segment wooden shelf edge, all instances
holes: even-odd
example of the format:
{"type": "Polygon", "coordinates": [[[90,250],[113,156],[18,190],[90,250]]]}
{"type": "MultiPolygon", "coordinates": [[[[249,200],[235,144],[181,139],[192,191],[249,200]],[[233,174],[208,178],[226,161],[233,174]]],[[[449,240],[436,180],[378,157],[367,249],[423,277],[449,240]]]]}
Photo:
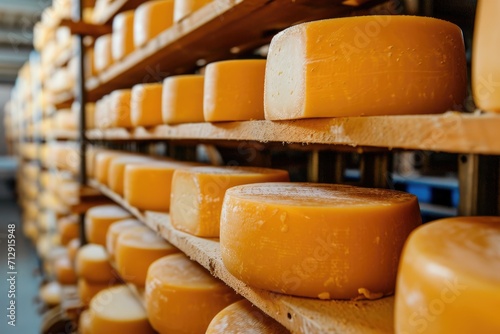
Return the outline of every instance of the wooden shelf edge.
{"type": "Polygon", "coordinates": [[[217,239],[200,238],[175,230],[170,223],[169,215],[165,213],[151,212],[143,213],[127,204],[121,197],[106,187],[93,180],[89,180],[89,185],[96,188],[122,206],[143,222],[204,267],[249,301],[292,331],[298,333],[364,333],[393,333],[393,319],[394,297],[388,297],[372,301],[324,301],[283,295],[258,289],[251,288],[231,275],[224,266],[221,259],[219,243],[217,239]]]}

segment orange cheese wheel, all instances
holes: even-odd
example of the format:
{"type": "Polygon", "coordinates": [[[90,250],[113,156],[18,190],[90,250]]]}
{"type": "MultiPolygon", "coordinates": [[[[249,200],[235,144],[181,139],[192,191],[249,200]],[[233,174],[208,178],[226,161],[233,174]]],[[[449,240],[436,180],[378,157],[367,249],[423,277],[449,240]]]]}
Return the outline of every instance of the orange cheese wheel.
{"type": "Polygon", "coordinates": [[[124,219],[126,220],[121,220],[114,223],[109,227],[106,238],[106,249],[111,259],[115,259],[116,242],[119,236],[122,232],[126,231],[135,227],[139,227],[144,226],[139,220],[135,219],[124,219]]]}
{"type": "Polygon", "coordinates": [[[116,276],[110,264],[108,255],[103,246],[95,244],[88,244],[81,247],[78,252],[76,258],[76,270],[79,278],[82,278],[89,282],[108,284],[116,282],[116,276]]]}
{"type": "Polygon", "coordinates": [[[120,233],[116,242],[116,266],[121,278],[127,282],[132,283],[138,286],[144,286],[146,279],[147,271],[150,265],[156,260],[164,256],[178,252],[179,250],[159,236],[152,230],[145,226],[141,226],[126,230],[120,233]]]}
{"type": "Polygon", "coordinates": [[[500,217],[455,217],[427,223],[413,232],[410,236],[404,248],[398,273],[395,303],[395,333],[420,333],[424,334],[439,333],[500,333],[500,320],[498,313],[500,306],[500,217]]]}
{"type": "Polygon", "coordinates": [[[226,190],[234,186],[251,183],[278,181],[289,181],[288,172],[283,170],[251,167],[193,167],[195,168],[175,171],[172,183],[171,206],[170,214],[173,226],[177,229],[197,236],[208,237],[218,237],[220,228],[220,214],[223,201],[226,190]]]}
{"type": "Polygon", "coordinates": [[[109,164],[108,171],[108,183],[109,188],[119,195],[123,196],[124,186],[125,166],[133,164],[146,164],[150,163],[154,161],[151,157],[135,155],[130,155],[116,158],[111,160],[109,164]]]}
{"type": "Polygon", "coordinates": [[[87,307],[90,303],[90,302],[95,295],[101,291],[111,287],[115,285],[115,281],[106,282],[102,283],[90,282],[85,279],[81,278],[78,281],[77,287],[78,291],[78,295],[82,303],[87,307]]]}
{"type": "Polygon", "coordinates": [[[120,153],[116,151],[103,151],[97,153],[95,157],[94,175],[97,181],[103,184],[107,185],[108,177],[109,165],[113,158],[121,157],[127,155],[124,153],[120,153]]]}
{"type": "MultiPolygon", "coordinates": [[[[96,39],[94,46],[94,64],[95,70],[99,73],[106,69],[113,63],[112,50],[112,34],[107,34],[101,36],[96,39]]],[[[96,124],[100,124],[97,121],[96,124]]]]}
{"type": "Polygon", "coordinates": [[[203,108],[203,95],[204,77],[201,75],[180,75],[166,78],[163,83],[162,100],[162,115],[164,123],[171,124],[202,122],[204,121],[203,108]]]}
{"type": "Polygon", "coordinates": [[[79,223],[78,216],[74,215],[70,215],[59,219],[57,223],[58,225],[58,230],[60,237],[61,244],[65,246],[69,243],[72,239],[79,238],[80,232],[80,228],[79,223]]]}
{"type": "Polygon", "coordinates": [[[228,287],[222,282],[215,278],[197,263],[190,260],[182,253],[165,256],[156,261],[150,266],[148,271],[145,292],[145,300],[148,317],[154,329],[161,333],[205,333],[210,321],[219,311],[240,298],[228,287]]]}
{"type": "Polygon", "coordinates": [[[163,31],[172,26],[173,20],[174,0],[152,0],[154,1],[149,1],[139,6],[136,10],[134,24],[134,43],[137,48],[145,44],[163,31]]]}
{"type": "Polygon", "coordinates": [[[263,103],[264,81],[266,62],[265,60],[230,60],[212,63],[206,66],[204,88],[204,99],[203,104],[205,121],[211,122],[224,121],[234,121],[257,120],[264,119],[264,107],[263,103]]]}
{"type": "Polygon", "coordinates": [[[60,304],[61,300],[61,286],[58,282],[54,281],[43,285],[40,289],[39,296],[42,301],[46,304],[50,306],[54,306],[60,304]]]}
{"type": "Polygon", "coordinates": [[[197,10],[212,1],[213,0],[185,0],[181,1],[175,1],[173,17],[174,18],[174,22],[178,22],[193,12],[197,10]]]}
{"type": "Polygon", "coordinates": [[[124,198],[130,205],[139,209],[144,210],[168,212],[170,208],[170,198],[172,178],[174,170],[186,168],[193,166],[191,163],[173,162],[166,161],[162,162],[159,161],[146,164],[130,164],[125,167],[124,182],[124,198]]]}
{"type": "Polygon", "coordinates": [[[465,97],[467,81],[465,51],[462,33],[459,27],[449,22],[428,17],[386,15],[388,16],[362,16],[324,20],[300,24],[287,29],[276,35],[271,42],[267,62],[264,104],[266,119],[277,120],[324,117],[361,116],[441,113],[462,104],[465,97]]]}
{"type": "Polygon", "coordinates": [[[61,256],[55,260],[54,266],[54,270],[56,278],[59,283],[63,285],[76,284],[77,280],[76,272],[72,263],[68,256],[61,256]]]}
{"type": "Polygon", "coordinates": [[[115,222],[121,220],[132,217],[129,213],[117,205],[103,205],[99,206],[95,206],[88,210],[85,216],[85,231],[88,242],[105,246],[106,241],[106,235],[110,225],[115,222]]]}
{"type": "Polygon", "coordinates": [[[114,61],[119,61],[134,50],[133,32],[134,14],[134,10],[129,10],[118,14],[114,17],[112,25],[113,26],[112,39],[112,56],[114,61]]]}
{"type": "Polygon", "coordinates": [[[247,284],[259,288],[292,295],[324,299],[378,298],[394,292],[399,256],[405,240],[412,230],[422,223],[417,199],[414,195],[392,190],[363,188],[341,185],[305,183],[263,183],[233,187],[226,192],[221,218],[220,244],[223,263],[230,273],[247,284]]]}
{"type": "Polygon", "coordinates": [[[109,334],[113,333],[128,334],[151,334],[155,333],[148,321],[146,313],[143,307],[127,286],[122,285],[100,291],[92,300],[89,308],[91,320],[91,333],[96,334],[109,334]]]}
{"type": "Polygon", "coordinates": [[[153,126],[162,124],[161,97],[162,99],[162,83],[149,83],[147,84],[140,84],[133,86],[131,94],[131,121],[134,126],[153,126]]]}
{"type": "Polygon", "coordinates": [[[130,118],[131,89],[114,90],[110,95],[109,101],[110,121],[112,127],[121,127],[128,128],[132,127],[131,116],[130,118]]]}
{"type": "Polygon", "coordinates": [[[291,333],[279,323],[254,306],[247,300],[243,299],[228,306],[219,312],[211,321],[207,329],[206,334],[238,334],[243,332],[255,334],[282,334],[291,333]]]}

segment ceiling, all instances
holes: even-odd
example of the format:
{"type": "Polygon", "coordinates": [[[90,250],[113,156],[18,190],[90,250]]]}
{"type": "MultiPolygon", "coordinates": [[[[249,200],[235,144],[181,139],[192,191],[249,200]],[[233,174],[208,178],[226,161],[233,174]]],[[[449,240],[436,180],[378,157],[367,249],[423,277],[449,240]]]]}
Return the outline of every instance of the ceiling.
{"type": "Polygon", "coordinates": [[[51,4],[51,0],[0,0],[0,83],[13,83],[19,69],[28,58],[29,54],[32,49],[33,25],[40,19],[40,15],[43,9],[51,4]]]}

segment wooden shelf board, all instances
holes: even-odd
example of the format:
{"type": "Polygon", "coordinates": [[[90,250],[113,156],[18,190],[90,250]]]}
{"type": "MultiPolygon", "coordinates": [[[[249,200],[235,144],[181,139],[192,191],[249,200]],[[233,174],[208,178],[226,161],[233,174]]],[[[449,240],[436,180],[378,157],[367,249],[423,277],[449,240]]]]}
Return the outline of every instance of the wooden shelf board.
{"type": "Polygon", "coordinates": [[[75,95],[73,91],[69,90],[70,91],[64,91],[55,95],[52,102],[56,109],[70,108],[74,100],[75,95]]]}
{"type": "Polygon", "coordinates": [[[46,136],[45,140],[77,140],[78,138],[78,133],[77,131],[69,130],[53,130],[55,131],[51,131],[51,133],[46,136]]]}
{"type": "Polygon", "coordinates": [[[82,35],[87,36],[98,37],[106,34],[110,34],[112,31],[112,27],[108,25],[95,24],[89,23],[82,21],[76,21],[69,19],[63,19],[60,24],[62,26],[68,27],[73,35],[82,35]]]}
{"type": "Polygon", "coordinates": [[[294,1],[284,0],[228,0],[226,1],[213,1],[185,18],[160,34],[143,47],[137,49],[120,62],[114,64],[99,75],[99,81],[94,80],[87,83],[89,101],[94,101],[113,90],[130,87],[137,82],[158,82],[170,75],[194,72],[197,62],[208,63],[218,60],[235,58],[240,54],[245,54],[258,47],[269,43],[274,34],[296,23],[320,19],[345,16],[353,12],[353,7],[342,5],[342,0],[317,1],[303,0],[294,1]]]}
{"type": "Polygon", "coordinates": [[[90,180],[89,184],[95,187],[128,210],[139,219],[189,256],[207,269],[215,276],[222,280],[240,294],[293,332],[300,333],[341,333],[345,334],[354,333],[393,333],[393,319],[394,297],[388,297],[371,301],[325,301],[289,296],[249,287],[230,274],[224,266],[221,259],[219,243],[217,239],[199,238],[176,230],[171,226],[169,214],[154,212],[142,212],[130,206],[118,195],[94,180],[90,180]]]}
{"type": "Polygon", "coordinates": [[[438,115],[385,116],[363,117],[351,117],[320,119],[309,119],[289,121],[254,121],[211,123],[193,123],[170,126],[163,125],[148,129],[138,128],[131,131],[125,129],[91,130],[87,131],[87,138],[97,140],[192,140],[253,141],[265,143],[272,142],[285,143],[341,145],[355,147],[381,147],[389,149],[402,149],[427,150],[457,153],[500,154],[500,142],[497,135],[500,124],[500,115],[489,114],[475,115],[452,112],[438,115]]]}

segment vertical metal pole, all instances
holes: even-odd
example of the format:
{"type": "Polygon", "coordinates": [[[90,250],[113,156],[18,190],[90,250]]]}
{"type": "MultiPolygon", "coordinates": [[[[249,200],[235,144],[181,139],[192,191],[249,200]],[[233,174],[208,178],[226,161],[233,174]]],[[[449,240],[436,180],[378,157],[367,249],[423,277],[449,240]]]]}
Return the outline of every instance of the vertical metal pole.
{"type": "Polygon", "coordinates": [[[387,188],[391,183],[391,177],[392,165],[390,157],[390,153],[384,152],[379,153],[364,153],[362,156],[361,167],[360,165],[361,179],[360,184],[363,186],[379,188],[387,188]]]}
{"type": "Polygon", "coordinates": [[[324,150],[322,151],[318,150],[314,150],[309,153],[308,170],[308,182],[335,183],[340,184],[344,182],[345,160],[345,154],[339,152],[324,150]]]}

